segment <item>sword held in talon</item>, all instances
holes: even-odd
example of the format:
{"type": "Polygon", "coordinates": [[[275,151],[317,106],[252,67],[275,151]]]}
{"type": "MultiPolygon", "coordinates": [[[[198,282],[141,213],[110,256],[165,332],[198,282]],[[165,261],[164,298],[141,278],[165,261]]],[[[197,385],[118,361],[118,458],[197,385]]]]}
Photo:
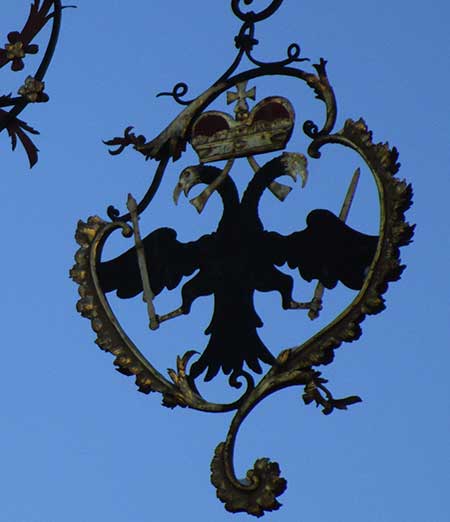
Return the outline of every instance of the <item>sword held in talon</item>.
{"type": "MultiPolygon", "coordinates": [[[[360,176],[360,168],[358,167],[354,173],[351,181],[343,204],[340,212],[339,217],[343,222],[346,222],[355,193],[360,176]]],[[[322,308],[322,301],[324,292],[324,288],[323,284],[319,282],[315,289],[314,295],[309,308],[308,317],[312,320],[316,319],[319,315],[322,308]]]]}
{"type": "Polygon", "coordinates": [[[140,234],[138,222],[139,218],[137,214],[137,203],[131,194],[128,194],[127,207],[130,213],[132,221],[136,249],[139,269],[143,285],[143,299],[147,305],[147,310],[149,318],[149,327],[151,330],[155,330],[159,328],[159,322],[155,310],[153,302],[154,294],[151,288],[145,255],[145,251],[140,234]]]}

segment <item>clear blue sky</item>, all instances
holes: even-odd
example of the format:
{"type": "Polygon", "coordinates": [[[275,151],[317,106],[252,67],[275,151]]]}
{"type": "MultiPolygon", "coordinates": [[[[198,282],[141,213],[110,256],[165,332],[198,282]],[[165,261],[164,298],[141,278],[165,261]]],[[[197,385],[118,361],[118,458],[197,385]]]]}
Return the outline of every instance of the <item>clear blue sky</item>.
{"type": "MultiPolygon", "coordinates": [[[[77,289],[67,276],[77,247],[73,238],[77,220],[96,214],[103,216],[109,203],[124,208],[127,192],[142,196],[155,168],[131,150],[113,159],[100,140],[119,135],[129,123],[149,138],[159,133],[180,110],[172,100],[153,96],[180,81],[188,82],[193,97],[213,82],[230,64],[235,54],[233,39],[240,27],[226,0],[128,2],[78,0],[78,10],[65,10],[59,46],[46,80],[49,104],[29,107],[21,117],[42,132],[35,140],[41,151],[38,165],[30,172],[23,152],[11,153],[7,133],[0,135],[0,191],[2,206],[2,375],[0,382],[2,405],[0,484],[2,495],[0,522],[168,522],[180,519],[213,522],[233,520],[216,497],[208,476],[214,447],[225,438],[231,417],[160,407],[160,396],[137,393],[133,380],[114,371],[111,356],[98,350],[88,322],[76,313],[77,289]]],[[[401,253],[408,270],[387,294],[387,310],[363,323],[364,336],[356,343],[345,345],[337,352],[335,362],[322,370],[336,396],[359,394],[365,402],[326,417],[312,406],[303,406],[300,389],[292,388],[262,403],[245,423],[236,443],[237,472],[242,476],[258,457],[267,456],[279,462],[288,483],[281,510],[265,516],[270,521],[349,522],[444,522],[450,519],[448,488],[450,476],[449,325],[450,300],[449,267],[450,122],[448,98],[450,42],[448,31],[449,3],[437,0],[430,4],[385,0],[370,3],[353,0],[313,2],[286,0],[276,15],[257,26],[255,55],[264,59],[280,59],[291,42],[298,42],[313,63],[324,57],[339,106],[337,130],[347,118],[365,118],[377,141],[388,141],[400,149],[401,175],[414,184],[415,202],[407,218],[418,225],[414,242],[401,253]]],[[[306,211],[319,205],[338,211],[345,187],[341,181],[356,165],[348,152],[335,151],[318,161],[310,160],[310,181],[303,191],[297,186],[283,206],[267,196],[261,210],[267,227],[285,232],[303,228],[306,211]]],[[[191,348],[203,348],[211,300],[198,304],[188,318],[183,317],[154,334],[145,331],[145,308],[138,298],[134,303],[113,303],[139,345],[162,370],[174,366],[175,356],[191,348]]],[[[213,199],[200,218],[184,198],[176,208],[169,197],[183,167],[196,161],[190,152],[177,163],[170,164],[158,196],[141,224],[145,233],[162,225],[177,227],[181,240],[190,240],[215,227],[221,206],[213,199]]],[[[266,325],[261,334],[274,353],[299,343],[319,327],[299,312],[282,312],[276,296],[258,297],[257,305],[266,325]]],[[[298,123],[310,118],[322,121],[322,104],[300,83],[281,79],[257,83],[258,99],[273,93],[290,97],[296,108],[298,123]]],[[[350,216],[350,223],[367,233],[376,231],[376,194],[366,175],[350,216]]],[[[29,1],[2,1],[0,24],[1,41],[26,18],[29,1]]],[[[326,295],[325,322],[351,294],[326,295]]],[[[23,76],[1,70],[2,92],[17,89],[23,76]]],[[[299,125],[288,150],[304,152],[307,144],[299,125]]],[[[219,385],[203,386],[206,395],[213,398],[231,397],[219,385]]],[[[178,304],[178,292],[157,302],[164,312],[178,304]]],[[[247,165],[234,173],[240,188],[248,182],[247,165]]],[[[298,299],[306,299],[314,287],[298,281],[298,299]]],[[[113,248],[120,250],[126,245],[118,240],[113,248]]],[[[234,520],[249,519],[240,513],[234,520]]]]}

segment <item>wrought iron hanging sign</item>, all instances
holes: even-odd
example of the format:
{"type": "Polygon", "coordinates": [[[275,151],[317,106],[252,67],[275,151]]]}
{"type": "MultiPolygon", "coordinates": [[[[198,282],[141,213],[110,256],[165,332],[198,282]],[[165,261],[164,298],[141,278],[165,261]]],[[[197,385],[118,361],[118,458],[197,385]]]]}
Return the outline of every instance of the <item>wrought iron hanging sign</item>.
{"type": "Polygon", "coordinates": [[[238,55],[225,73],[210,87],[193,100],[184,101],[188,86],[178,83],[168,95],[186,108],[155,138],[149,141],[128,127],[123,135],[106,142],[117,155],[129,146],[158,163],[152,183],[140,203],[128,196],[128,212],[122,215],[113,207],[108,207],[109,222],[95,216],[77,225],[76,240],[80,246],[70,275],[79,286],[78,312],[90,320],[100,348],[113,354],[118,371],[135,377],[139,391],[162,393],[164,406],[181,406],[208,412],[235,412],[226,440],[217,446],[211,467],[211,480],[227,510],[259,516],[280,506],[277,498],[287,488],[277,463],[261,457],[243,480],[236,478],[233,463],[234,440],[241,423],[257,404],[270,395],[288,386],[304,386],[303,402],[318,404],[326,415],[362,400],[356,396],[335,400],[316,367],[332,363],[336,347],[359,338],[364,317],[382,312],[388,283],[399,279],[404,266],[400,264],[399,247],[409,244],[414,230],[403,218],[411,203],[412,187],[395,177],[399,167],[397,150],[385,144],[375,144],[364,121],[347,120],[341,130],[335,132],[336,104],[323,59],[308,72],[297,65],[303,61],[298,44],[289,45],[286,59],[267,63],[253,57],[256,24],[272,15],[283,1],[276,0],[260,12],[244,11],[238,0],[231,0],[232,11],[243,23],[235,41],[238,55]],[[306,120],[302,130],[311,141],[306,154],[320,159],[320,148],[332,143],[352,149],[369,168],[378,189],[380,205],[380,235],[370,236],[345,224],[361,171],[355,170],[339,215],[320,208],[309,213],[304,229],[286,236],[266,230],[257,212],[261,196],[267,189],[282,201],[291,189],[277,180],[282,176],[300,177],[305,185],[308,174],[307,156],[302,153],[284,151],[295,129],[295,110],[290,101],[280,96],[266,97],[250,108],[248,100],[257,100],[252,80],[269,75],[295,78],[307,84],[326,107],[323,126],[306,120]],[[148,310],[150,330],[164,327],[163,323],[188,313],[198,296],[214,296],[213,316],[205,333],[210,337],[206,347],[196,361],[192,350],[176,358],[176,370],[169,370],[169,380],[151,364],[146,351],[140,351],[123,329],[106,298],[111,291],[121,298],[132,298],[142,293],[148,310]],[[215,231],[185,244],[177,240],[175,229],[159,228],[142,237],[138,217],[145,211],[159,187],[169,160],[178,161],[188,145],[198,154],[199,164],[182,168],[174,190],[175,202],[198,184],[207,185],[201,194],[190,201],[200,214],[214,190],[222,197],[223,214],[215,231]],[[320,314],[324,289],[332,289],[339,282],[355,291],[353,301],[340,315],[311,338],[296,347],[274,355],[257,334],[262,323],[253,302],[255,292],[279,292],[283,309],[304,309],[312,320],[320,314]],[[201,395],[195,381],[202,375],[207,382],[221,372],[229,376],[229,385],[238,388],[243,378],[247,387],[238,400],[228,404],[211,403],[201,395]],[[297,302],[293,296],[293,279],[283,271],[283,265],[296,269],[305,281],[317,280],[316,291],[309,302],[297,302]],[[104,262],[101,251],[111,234],[118,230],[133,240],[133,246],[118,257],[104,262]],[[158,308],[157,295],[178,288],[183,278],[180,307],[163,315],[158,308]],[[254,174],[241,196],[233,180],[233,165],[246,160],[254,174]],[[210,107],[222,94],[233,107],[232,115],[210,107]],[[260,166],[256,158],[260,153],[273,153],[272,159],[260,166]],[[271,366],[257,384],[253,375],[262,373],[261,362],[271,366]],[[244,58],[252,64],[249,70],[235,73],[244,58]],[[210,164],[225,159],[224,169],[210,164]]]}

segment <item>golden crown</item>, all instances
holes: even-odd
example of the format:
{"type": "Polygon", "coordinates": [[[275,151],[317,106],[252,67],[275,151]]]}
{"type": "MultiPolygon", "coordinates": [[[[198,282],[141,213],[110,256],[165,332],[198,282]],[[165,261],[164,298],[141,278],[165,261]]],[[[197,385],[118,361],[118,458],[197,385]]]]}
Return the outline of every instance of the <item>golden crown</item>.
{"type": "Polygon", "coordinates": [[[198,117],[193,126],[190,140],[202,163],[254,155],[284,149],[292,133],[295,116],[294,110],[291,104],[286,98],[277,96],[264,98],[249,113],[246,98],[255,98],[255,88],[245,91],[245,84],[238,84],[238,93],[227,92],[227,103],[238,101],[235,109],[236,119],[232,118],[229,114],[218,111],[208,111],[203,113],[198,117]]]}

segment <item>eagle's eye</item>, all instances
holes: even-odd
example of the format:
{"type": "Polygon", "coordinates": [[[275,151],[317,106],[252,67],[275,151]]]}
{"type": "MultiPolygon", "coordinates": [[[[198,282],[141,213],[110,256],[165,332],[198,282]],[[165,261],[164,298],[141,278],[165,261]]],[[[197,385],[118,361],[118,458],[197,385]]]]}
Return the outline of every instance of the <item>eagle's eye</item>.
{"type": "Polygon", "coordinates": [[[193,171],[189,168],[188,168],[184,171],[183,176],[183,177],[185,181],[189,181],[193,176],[193,171]]]}

